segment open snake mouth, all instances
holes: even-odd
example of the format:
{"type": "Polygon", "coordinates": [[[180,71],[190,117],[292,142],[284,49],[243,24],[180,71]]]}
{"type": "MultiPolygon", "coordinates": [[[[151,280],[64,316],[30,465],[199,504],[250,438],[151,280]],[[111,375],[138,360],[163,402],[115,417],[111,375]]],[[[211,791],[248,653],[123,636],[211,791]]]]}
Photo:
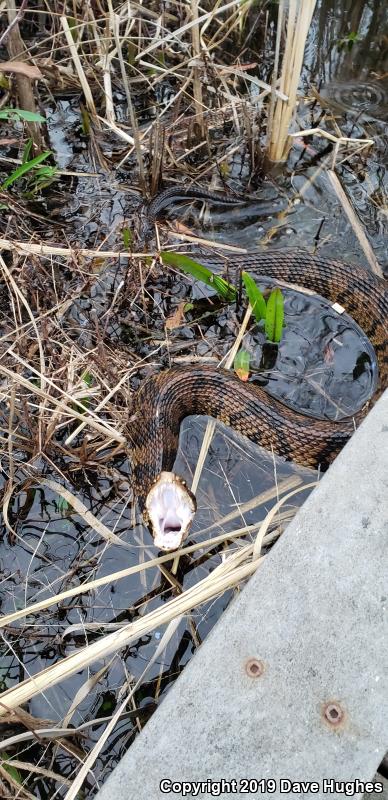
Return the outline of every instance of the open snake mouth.
{"type": "Polygon", "coordinates": [[[196,504],[195,497],[180,478],[171,472],[162,472],[149,492],[146,501],[146,509],[152,529],[155,545],[165,551],[175,550],[181,545],[187,536],[196,510],[196,504]]]}

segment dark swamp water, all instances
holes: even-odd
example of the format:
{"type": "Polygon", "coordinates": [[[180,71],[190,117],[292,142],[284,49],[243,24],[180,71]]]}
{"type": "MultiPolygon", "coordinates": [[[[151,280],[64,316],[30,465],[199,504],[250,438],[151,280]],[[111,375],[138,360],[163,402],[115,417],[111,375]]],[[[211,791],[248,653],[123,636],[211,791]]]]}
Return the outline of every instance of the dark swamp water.
{"type": "MultiPolygon", "coordinates": [[[[355,3],[318,2],[305,54],[302,88],[307,97],[314,86],[320,97],[300,105],[297,129],[325,127],[325,115],[334,114],[343,136],[374,139],[374,147],[337,164],[337,171],[384,272],[388,278],[387,207],[388,31],[382,2],[355,3]]],[[[157,554],[146,529],[132,528],[128,459],[118,456],[99,470],[72,470],[65,457],[58,464],[75,495],[114,532],[131,545],[127,550],[106,542],[51,490],[38,485],[15,493],[10,504],[10,519],[18,538],[11,537],[4,526],[0,547],[0,602],[3,615],[85,580],[99,578],[157,554]]],[[[55,271],[56,291],[74,296],[63,318],[63,334],[85,353],[96,347],[96,323],[104,328],[103,344],[119,353],[123,366],[144,361],[130,376],[133,389],[151,369],[196,358],[220,360],[231,348],[242,320],[234,308],[208,304],[208,294],[201,286],[169,272],[154,271],[147,274],[147,305],[140,302],[138,275],[123,262],[106,261],[79,289],[79,277],[69,269],[55,271]],[[170,331],[166,348],[165,322],[182,302],[194,302],[182,324],[170,331]]],[[[182,205],[167,216],[179,219],[199,236],[248,249],[302,247],[369,267],[358,241],[332,189],[324,167],[331,164],[333,145],[321,136],[297,139],[283,170],[263,180],[257,155],[254,170],[241,134],[240,140],[227,126],[214,142],[214,157],[228,156],[228,185],[238,193],[247,192],[256,199],[233,210],[182,205]]],[[[285,289],[286,329],[275,366],[262,360],[262,336],[252,326],[243,341],[258,369],[255,379],[293,407],[318,416],[336,419],[361,407],[373,390],[376,378],[373,351],[362,332],[345,315],[340,316],[322,300],[285,289]]],[[[126,149],[110,133],[97,134],[111,168],[97,164],[80,126],[80,92],[57,92],[45,102],[51,148],[59,168],[67,173],[33,207],[56,224],[34,220],[36,239],[52,243],[115,250],[122,249],[122,228],[134,226],[139,195],[132,159],[119,166],[126,149]]],[[[175,591],[157,568],[55,606],[0,632],[0,685],[5,690],[98,638],[100,629],[86,630],[93,622],[107,633],[109,626],[135,620],[169,600],[175,591]]],[[[275,459],[218,425],[205,462],[197,496],[199,509],[189,542],[261,520],[277,498],[217,526],[212,524],[291,475],[308,484],[316,474],[275,459]]],[[[91,797],[113,768],[233,597],[231,590],[182,619],[163,654],[157,658],[134,695],[132,708],[119,720],[78,797],[91,797]]],[[[128,681],[137,682],[163,636],[163,628],[140,638],[111,660],[109,667],[81,698],[71,718],[72,726],[87,724],[70,751],[29,739],[6,751],[72,779],[80,761],[101,737],[105,723],[118,705],[120,688],[128,681]]],[[[27,706],[30,714],[59,726],[81,686],[103,666],[101,661],[33,698],[27,706]]],[[[276,4],[269,6],[269,32],[264,44],[253,8],[238,42],[243,62],[257,61],[256,76],[266,81],[270,78],[275,30],[276,4]]],[[[184,422],[176,468],[190,483],[195,469],[207,421],[197,418],[184,422]]],[[[222,549],[197,551],[180,561],[177,577],[184,590],[209,573],[222,560],[222,549]]],[[[141,126],[147,126],[175,95],[172,81],[159,82],[156,94],[139,93],[137,110],[141,126]]],[[[66,787],[45,776],[29,778],[27,789],[38,798],[64,797],[66,787]]],[[[55,303],[51,270],[34,278],[36,292],[47,293],[48,308],[55,303]]],[[[58,481],[58,476],[44,458],[33,461],[37,472],[58,481]]],[[[7,175],[6,157],[18,157],[18,150],[2,146],[1,175],[7,175]]],[[[3,725],[0,735],[2,742],[25,728],[3,725]]],[[[225,45],[224,63],[234,63],[236,41],[225,45]]],[[[116,104],[126,118],[124,94],[117,88],[116,104]]],[[[22,217],[12,233],[18,239],[25,238],[22,217]]],[[[3,317],[1,335],[14,320],[7,309],[3,317]]],[[[2,236],[10,235],[5,218],[1,225],[2,236]]],[[[164,176],[179,181],[179,169],[164,176]]],[[[257,88],[247,83],[252,102],[257,88]]],[[[5,409],[0,424],[8,431],[5,409]]],[[[116,384],[116,376],[109,375],[108,386],[116,384]]],[[[291,501],[303,503],[304,492],[291,501]]],[[[200,155],[194,166],[200,175],[200,155]]],[[[4,466],[3,487],[8,477],[4,466]]]]}

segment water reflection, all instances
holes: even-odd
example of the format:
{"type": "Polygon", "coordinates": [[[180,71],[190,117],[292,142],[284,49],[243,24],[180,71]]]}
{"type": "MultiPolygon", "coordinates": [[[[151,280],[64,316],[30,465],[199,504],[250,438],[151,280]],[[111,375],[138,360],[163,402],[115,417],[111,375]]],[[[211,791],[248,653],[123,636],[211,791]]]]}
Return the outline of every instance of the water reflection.
{"type": "MultiPolygon", "coordinates": [[[[337,81],[345,82],[349,81],[382,78],[387,69],[388,58],[387,41],[387,23],[386,4],[378,1],[367,3],[362,0],[347,0],[341,4],[333,0],[318,0],[317,7],[306,54],[306,65],[311,75],[316,77],[325,84],[337,81]]],[[[387,102],[386,88],[382,92],[387,102]]]]}

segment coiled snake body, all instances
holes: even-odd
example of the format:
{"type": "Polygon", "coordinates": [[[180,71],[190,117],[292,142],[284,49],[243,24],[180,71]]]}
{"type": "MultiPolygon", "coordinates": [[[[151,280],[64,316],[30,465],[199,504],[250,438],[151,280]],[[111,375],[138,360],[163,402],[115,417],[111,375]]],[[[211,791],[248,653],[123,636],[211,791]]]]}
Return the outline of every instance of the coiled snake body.
{"type": "MultiPolygon", "coordinates": [[[[217,418],[253,441],[290,460],[315,468],[327,468],[354,431],[366,413],[366,409],[338,422],[322,421],[299,414],[255,385],[243,383],[232,373],[209,366],[193,366],[180,368],[174,367],[146,379],[134,398],[134,414],[130,428],[130,438],[133,449],[135,480],[140,506],[143,510],[150,488],[161,473],[172,470],[178,444],[180,424],[185,417],[192,414],[204,414],[217,418]]],[[[246,255],[234,254],[229,258],[231,267],[310,289],[329,300],[340,304],[363,329],[375,349],[379,372],[379,383],[374,400],[388,384],[388,292],[386,283],[364,269],[338,260],[316,257],[300,252],[276,252],[271,253],[253,252],[246,255]]],[[[225,265],[225,259],[214,255],[199,259],[219,272],[225,265]]],[[[163,547],[161,536],[158,544],[163,547]]]]}

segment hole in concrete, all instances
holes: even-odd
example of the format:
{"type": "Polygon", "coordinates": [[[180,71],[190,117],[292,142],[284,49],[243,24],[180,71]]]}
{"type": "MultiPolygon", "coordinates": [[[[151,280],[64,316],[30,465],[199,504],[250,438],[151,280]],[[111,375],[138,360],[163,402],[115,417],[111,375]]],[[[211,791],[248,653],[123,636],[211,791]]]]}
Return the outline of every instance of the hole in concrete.
{"type": "Polygon", "coordinates": [[[323,714],[327,722],[328,722],[333,726],[337,726],[343,721],[345,714],[344,710],[339,703],[334,701],[325,704],[323,710],[323,714]]]}
{"type": "Polygon", "coordinates": [[[245,669],[249,677],[254,678],[260,677],[263,673],[265,668],[263,661],[253,658],[252,658],[247,661],[245,665],[245,669]]]}

